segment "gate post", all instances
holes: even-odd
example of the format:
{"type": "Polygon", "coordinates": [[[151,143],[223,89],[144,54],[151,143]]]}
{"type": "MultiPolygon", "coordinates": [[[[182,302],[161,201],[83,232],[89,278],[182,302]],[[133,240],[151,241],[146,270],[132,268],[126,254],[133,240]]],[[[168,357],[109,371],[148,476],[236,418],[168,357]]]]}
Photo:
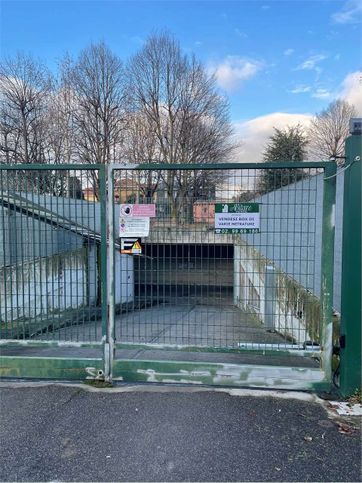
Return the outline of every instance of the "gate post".
{"type": "Polygon", "coordinates": [[[112,378],[114,351],[114,321],[115,313],[114,288],[115,260],[114,253],[115,249],[114,230],[114,194],[113,171],[113,167],[110,165],[106,165],[106,169],[107,205],[106,215],[107,219],[107,229],[106,233],[107,237],[107,300],[107,316],[104,349],[104,354],[105,380],[112,383],[112,378]]]}
{"type": "Polygon", "coordinates": [[[362,150],[361,146],[362,138],[360,134],[355,134],[347,138],[345,143],[346,163],[347,168],[344,173],[343,231],[342,258],[341,316],[340,359],[340,391],[343,396],[351,395],[356,390],[361,388],[361,265],[361,180],[362,176],[361,167],[362,150]]]}

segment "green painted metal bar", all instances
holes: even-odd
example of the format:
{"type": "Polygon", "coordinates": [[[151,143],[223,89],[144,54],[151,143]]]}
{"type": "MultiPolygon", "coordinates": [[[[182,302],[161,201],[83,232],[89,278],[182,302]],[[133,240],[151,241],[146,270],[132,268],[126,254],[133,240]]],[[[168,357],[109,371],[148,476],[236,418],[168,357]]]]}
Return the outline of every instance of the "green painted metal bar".
{"type": "Polygon", "coordinates": [[[215,363],[203,363],[176,361],[136,360],[118,359],[113,361],[113,381],[132,382],[166,383],[177,384],[182,383],[189,384],[225,386],[234,387],[251,387],[294,390],[307,390],[322,391],[330,387],[329,381],[325,381],[324,372],[319,369],[276,366],[225,364],[215,363]]]}
{"type": "MultiPolygon", "coordinates": [[[[201,164],[193,164],[183,163],[171,165],[169,164],[160,164],[152,163],[136,165],[126,164],[119,165],[115,164],[108,165],[112,169],[122,169],[127,170],[131,169],[144,170],[178,170],[183,169],[187,170],[234,169],[257,169],[280,168],[325,168],[333,162],[329,161],[297,162],[287,160],[278,162],[248,163],[235,163],[201,164]]],[[[32,164],[21,164],[16,165],[0,165],[0,171],[17,170],[22,171],[43,170],[47,171],[58,170],[97,170],[102,168],[102,164],[60,164],[54,165],[32,164]]]]}
{"type": "Polygon", "coordinates": [[[321,278],[321,292],[322,318],[321,336],[322,358],[322,365],[327,381],[332,381],[332,363],[333,341],[332,339],[333,331],[332,308],[333,304],[333,284],[334,262],[334,249],[336,186],[336,163],[331,162],[325,170],[324,177],[323,204],[322,237],[321,278]]]}
{"type": "Polygon", "coordinates": [[[185,163],[175,164],[158,164],[154,163],[135,165],[120,165],[114,164],[108,166],[114,170],[143,170],[147,171],[158,170],[164,170],[168,171],[183,170],[199,171],[206,170],[229,170],[240,169],[244,170],[251,169],[281,169],[285,168],[296,169],[322,168],[326,169],[329,165],[335,163],[332,161],[299,162],[289,161],[282,161],[278,162],[248,163],[230,163],[208,164],[189,164],[185,163]]]}
{"type": "Polygon", "coordinates": [[[34,171],[38,170],[45,171],[58,171],[81,170],[79,171],[86,170],[98,170],[103,166],[100,164],[59,164],[55,165],[47,164],[46,165],[42,164],[15,164],[9,165],[5,164],[0,166],[0,171],[34,171]]]}
{"type": "Polygon", "coordinates": [[[55,379],[76,380],[80,381],[88,379],[94,379],[101,378],[103,374],[103,362],[101,358],[74,358],[76,359],[67,358],[28,357],[0,356],[0,377],[6,378],[55,379]]]}
{"type": "Polygon", "coordinates": [[[361,388],[361,327],[362,321],[361,298],[361,221],[362,215],[361,211],[362,169],[362,139],[361,135],[353,135],[347,138],[345,145],[346,159],[346,169],[344,173],[343,235],[342,264],[341,336],[340,363],[340,391],[343,396],[348,396],[361,388]]]}
{"type": "Polygon", "coordinates": [[[291,349],[289,350],[283,349],[281,344],[281,349],[239,348],[224,348],[204,346],[190,346],[166,344],[156,344],[150,343],[146,344],[126,343],[115,343],[114,348],[122,350],[146,350],[144,351],[153,350],[172,351],[190,353],[208,353],[243,354],[268,355],[281,356],[285,357],[296,356],[315,358],[319,358],[322,352],[318,351],[297,349],[291,349]]]}
{"type": "Polygon", "coordinates": [[[85,341],[80,342],[70,341],[46,340],[20,339],[21,340],[4,339],[0,339],[0,347],[4,348],[19,347],[27,347],[31,348],[42,347],[51,347],[74,348],[98,348],[102,346],[102,342],[89,342],[85,341]]]}

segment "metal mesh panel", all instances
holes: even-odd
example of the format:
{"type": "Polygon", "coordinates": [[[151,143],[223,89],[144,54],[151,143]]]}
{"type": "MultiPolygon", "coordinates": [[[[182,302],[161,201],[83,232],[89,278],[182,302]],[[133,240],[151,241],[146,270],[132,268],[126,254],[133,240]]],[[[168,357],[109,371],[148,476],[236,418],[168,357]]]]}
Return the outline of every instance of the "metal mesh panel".
{"type": "Polygon", "coordinates": [[[0,338],[5,339],[52,340],[67,341],[100,341],[102,332],[101,319],[100,234],[101,222],[99,196],[99,174],[97,169],[36,169],[19,166],[19,169],[0,169],[0,338]]]}
{"type": "Polygon", "coordinates": [[[156,217],[150,219],[149,235],[141,237],[143,254],[118,254],[115,276],[115,290],[119,292],[115,323],[116,342],[201,347],[219,349],[295,349],[318,348],[321,330],[321,312],[319,293],[323,186],[319,183],[316,168],[273,170],[269,175],[270,192],[262,195],[258,192],[258,181],[263,172],[259,169],[170,169],[114,170],[115,230],[119,243],[120,205],[156,204],[156,217]],[[260,228],[249,233],[247,229],[215,230],[215,208],[218,204],[243,206],[251,203],[257,204],[260,216],[260,228]]]}

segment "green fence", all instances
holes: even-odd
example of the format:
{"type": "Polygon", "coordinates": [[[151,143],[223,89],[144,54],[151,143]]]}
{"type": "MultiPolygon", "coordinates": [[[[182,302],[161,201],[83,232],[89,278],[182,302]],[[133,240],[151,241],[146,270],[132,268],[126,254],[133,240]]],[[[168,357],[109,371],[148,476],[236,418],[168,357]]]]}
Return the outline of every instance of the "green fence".
{"type": "Polygon", "coordinates": [[[335,183],[335,162],[270,164],[99,166],[0,166],[1,265],[0,270],[2,367],[2,377],[34,377],[187,383],[301,389],[327,389],[331,386],[333,262],[335,183]],[[261,175],[269,175],[270,193],[258,193],[258,181],[261,175]],[[322,191],[317,187],[322,176],[322,191]]]}

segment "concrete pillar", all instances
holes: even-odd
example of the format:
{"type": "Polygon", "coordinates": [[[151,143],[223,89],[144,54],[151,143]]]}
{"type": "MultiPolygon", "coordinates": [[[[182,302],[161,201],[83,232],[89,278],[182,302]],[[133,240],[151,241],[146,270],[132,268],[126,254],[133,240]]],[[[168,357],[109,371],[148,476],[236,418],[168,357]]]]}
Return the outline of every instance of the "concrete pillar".
{"type": "Polygon", "coordinates": [[[241,289],[240,284],[240,265],[241,247],[238,245],[234,245],[234,272],[233,293],[233,302],[235,306],[236,306],[240,305],[241,293],[240,294],[241,289]]]}
{"type": "Polygon", "coordinates": [[[276,279],[275,268],[271,265],[267,265],[265,271],[265,292],[264,315],[264,323],[267,330],[271,332],[275,332],[275,320],[276,316],[275,312],[276,302],[276,279]]]}

